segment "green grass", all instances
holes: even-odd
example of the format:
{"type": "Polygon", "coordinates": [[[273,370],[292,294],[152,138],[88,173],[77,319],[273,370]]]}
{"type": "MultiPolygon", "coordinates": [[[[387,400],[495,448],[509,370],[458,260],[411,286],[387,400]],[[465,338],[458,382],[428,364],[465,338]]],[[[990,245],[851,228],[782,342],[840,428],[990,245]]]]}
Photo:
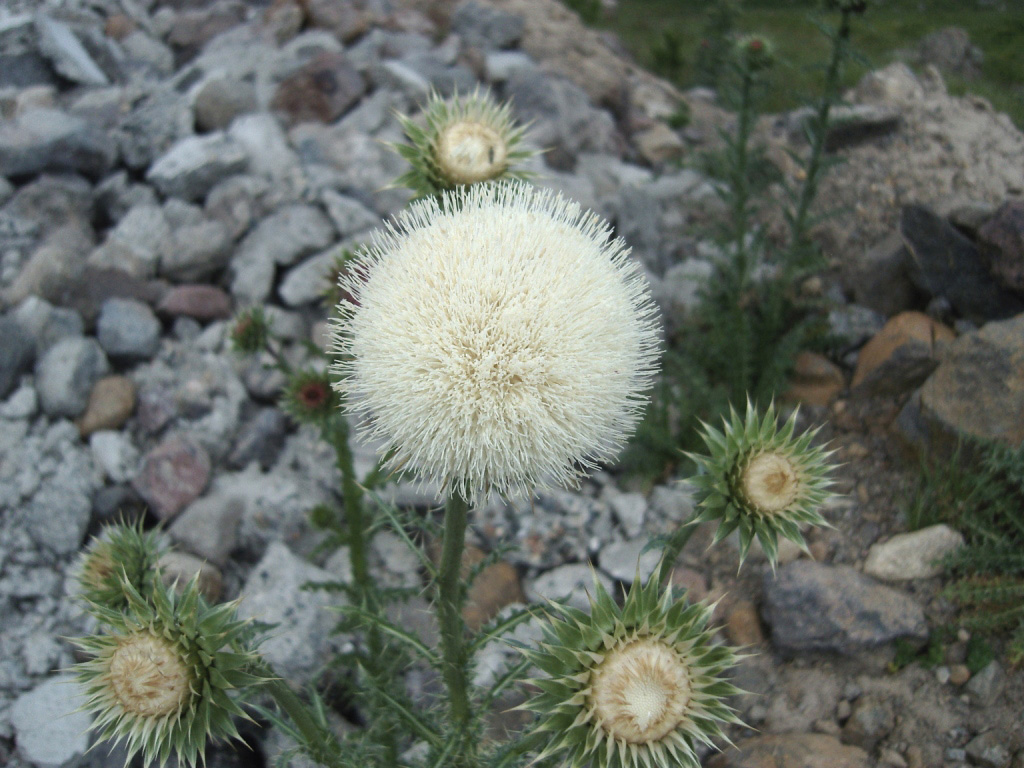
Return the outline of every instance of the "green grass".
{"type": "MultiPolygon", "coordinates": [[[[913,54],[922,36],[947,26],[959,26],[968,31],[973,44],[982,49],[985,57],[980,79],[966,82],[957,78],[946,78],[953,93],[975,92],[989,100],[997,110],[1007,112],[1019,127],[1024,127],[1024,7],[1015,0],[1004,1],[1004,8],[982,6],[974,0],[877,0],[865,16],[854,19],[853,43],[875,69],[900,58],[899,51],[913,54]]],[[[745,0],[738,31],[763,33],[774,41],[781,62],[772,74],[774,81],[762,109],[769,112],[793,109],[815,94],[821,77],[821,62],[826,60],[828,44],[809,17],[821,6],[816,0],[745,0]]],[[[674,79],[682,88],[694,84],[693,67],[709,0],[621,0],[616,16],[598,22],[601,27],[615,31],[642,64],[652,66],[652,52],[666,31],[673,33],[681,42],[685,62],[674,79]]],[[[846,71],[845,85],[854,85],[867,70],[855,64],[846,71]]]]}

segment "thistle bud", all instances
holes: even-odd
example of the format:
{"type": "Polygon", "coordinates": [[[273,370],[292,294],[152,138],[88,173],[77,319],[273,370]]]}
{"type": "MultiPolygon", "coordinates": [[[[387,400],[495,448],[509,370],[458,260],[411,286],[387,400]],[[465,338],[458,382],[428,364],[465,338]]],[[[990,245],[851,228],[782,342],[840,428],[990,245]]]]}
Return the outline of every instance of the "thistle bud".
{"type": "Polygon", "coordinates": [[[831,465],[827,462],[832,452],[812,444],[817,429],[794,438],[796,412],[779,430],[773,405],[760,418],[748,400],[745,418],[732,411],[721,432],[705,424],[703,437],[710,455],[690,455],[702,471],[690,482],[698,488],[699,521],[719,521],[714,541],[719,541],[739,529],[741,564],[755,535],[773,566],[777,560],[778,536],[783,536],[807,550],[800,525],[829,525],[818,511],[829,495],[831,465]]]}
{"type": "Polygon", "coordinates": [[[144,596],[151,594],[157,579],[157,564],[165,549],[161,544],[155,532],[143,533],[141,522],[131,525],[122,524],[109,526],[101,535],[93,540],[81,560],[76,575],[82,598],[91,606],[100,606],[117,611],[126,607],[128,600],[126,590],[126,584],[144,596]]]}
{"type": "Polygon", "coordinates": [[[477,89],[469,96],[460,98],[457,93],[450,101],[431,93],[420,121],[399,115],[409,145],[395,145],[394,149],[411,163],[412,168],[396,181],[396,185],[409,187],[420,197],[438,195],[443,191],[499,179],[525,178],[526,174],[513,168],[515,164],[530,157],[533,153],[520,148],[525,129],[514,125],[508,104],[498,105],[488,92],[477,89]]]}
{"type": "Polygon", "coordinates": [[[340,397],[335,391],[326,373],[309,369],[294,373],[287,383],[282,396],[281,405],[282,409],[300,423],[321,424],[325,419],[338,412],[340,405],[340,397]]]}
{"type": "Polygon", "coordinates": [[[270,330],[269,322],[262,307],[252,307],[242,312],[236,319],[230,334],[233,350],[241,354],[253,354],[263,351],[267,346],[270,330]]]}
{"type": "Polygon", "coordinates": [[[774,63],[774,47],[767,38],[757,35],[749,35],[740,38],[735,45],[736,55],[741,65],[749,72],[760,72],[771,68],[774,63]]]}
{"type": "Polygon", "coordinates": [[[621,609],[598,582],[589,615],[572,607],[556,605],[556,614],[544,628],[544,639],[539,648],[523,650],[527,658],[547,676],[533,681],[541,692],[522,707],[539,715],[534,731],[547,742],[536,762],[559,755],[566,765],[605,768],[699,768],[698,747],[723,737],[722,725],[740,722],[725,700],[740,691],[723,677],[739,658],[732,650],[712,643],[713,631],[708,629],[712,607],[674,599],[670,589],[662,591],[656,578],[644,585],[635,580],[621,609]]]}

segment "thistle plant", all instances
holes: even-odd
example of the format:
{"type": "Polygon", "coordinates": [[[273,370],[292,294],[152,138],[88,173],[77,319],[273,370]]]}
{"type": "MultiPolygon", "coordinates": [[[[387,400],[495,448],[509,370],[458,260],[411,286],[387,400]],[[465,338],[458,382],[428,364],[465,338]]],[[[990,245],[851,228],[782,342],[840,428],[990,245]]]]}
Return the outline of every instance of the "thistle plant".
{"type": "MultiPolygon", "coordinates": [[[[598,584],[587,613],[555,602],[545,610],[520,610],[471,632],[462,615],[470,580],[463,576],[463,554],[473,511],[495,494],[515,498],[547,485],[574,485],[601,462],[611,460],[636,426],[655,376],[660,341],[656,311],[640,267],[608,224],[565,199],[506,178],[519,152],[506,109],[475,93],[470,99],[428,105],[425,129],[410,132],[412,170],[401,179],[424,197],[375,234],[369,244],[340,264],[327,354],[310,347],[311,359],[298,367],[261,309],[245,310],[231,332],[231,344],[242,354],[266,354],[286,377],[280,407],[332,445],[342,480],[338,503],[315,507],[312,520],[329,533],[324,546],[348,546],[352,583],[329,585],[348,596],[340,625],[356,636],[353,650],[332,660],[352,672],[355,702],[367,727],[342,737],[333,733],[324,700],[315,689],[297,694],[260,656],[256,628],[236,619],[234,604],[207,606],[191,581],[180,597],[152,575],[159,542],[140,528],[119,529],[89,551],[80,579],[91,611],[106,629],[79,642],[91,658],[78,666],[99,731],[150,762],[198,763],[208,739],[236,738],[245,698],[262,690],[276,707],[254,709],[293,738],[304,755],[331,768],[366,766],[425,768],[508,768],[528,762],[561,760],[576,768],[697,768],[699,747],[727,741],[726,728],[739,722],[727,699],[738,691],[727,678],[739,655],[714,640],[710,606],[692,603],[671,583],[671,567],[699,521],[719,518],[720,534],[739,527],[743,554],[755,534],[774,565],[776,536],[799,537],[798,523],[824,523],[816,508],[825,496],[827,453],[810,445],[815,433],[794,436],[794,419],[777,429],[774,409],[703,432],[711,455],[699,458],[700,511],[663,542],[662,567],[645,585],[637,578],[621,604],[598,584]],[[385,607],[394,594],[376,584],[367,564],[369,537],[388,524],[423,565],[440,633],[436,648],[387,617],[385,607]],[[436,561],[407,529],[413,522],[371,493],[387,472],[408,474],[435,489],[444,509],[436,561]],[[545,640],[485,689],[472,684],[475,653],[531,617],[540,620],[545,640]],[[499,695],[515,683],[532,686],[533,725],[501,744],[485,740],[484,717],[499,695]],[[444,686],[433,707],[409,700],[402,674],[415,662],[435,670],[444,686]],[[349,419],[360,434],[381,444],[379,466],[360,479],[354,472],[349,419]]],[[[766,52],[746,46],[749,69],[766,52]]]]}
{"type": "Polygon", "coordinates": [[[455,95],[447,101],[436,93],[431,93],[420,117],[398,116],[409,143],[394,145],[393,149],[409,162],[411,168],[395,181],[395,186],[407,186],[419,197],[436,196],[445,191],[502,179],[526,179],[528,174],[514,166],[536,154],[521,147],[525,129],[514,124],[509,104],[496,104],[489,91],[478,88],[467,96],[455,95]]]}

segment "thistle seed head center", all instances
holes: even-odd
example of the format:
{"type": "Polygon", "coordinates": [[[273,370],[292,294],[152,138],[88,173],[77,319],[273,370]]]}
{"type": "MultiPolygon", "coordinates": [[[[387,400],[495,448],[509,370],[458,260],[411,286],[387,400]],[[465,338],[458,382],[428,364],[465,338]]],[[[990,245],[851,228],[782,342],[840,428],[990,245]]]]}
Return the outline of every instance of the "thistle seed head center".
{"type": "Polygon", "coordinates": [[[796,468],[788,457],[780,453],[766,452],[755,456],[748,464],[742,475],[741,481],[743,494],[749,503],[765,514],[773,514],[785,509],[793,503],[800,491],[800,479],[796,468]]]}
{"type": "Polygon", "coordinates": [[[125,638],[111,656],[108,675],[111,689],[116,698],[126,711],[140,717],[157,718],[174,714],[181,711],[190,693],[191,674],[189,669],[172,646],[162,639],[147,632],[141,632],[125,638]]]}
{"type": "Polygon", "coordinates": [[[645,744],[659,741],[679,726],[687,714],[692,688],[688,666],[674,648],[657,638],[643,638],[630,641],[612,650],[594,671],[591,682],[591,702],[596,722],[613,738],[633,744],[645,744]]]}
{"type": "Polygon", "coordinates": [[[437,162],[444,176],[458,184],[472,184],[496,177],[505,170],[507,163],[507,144],[501,134],[492,127],[477,121],[458,121],[444,128],[437,140],[437,162]]]}

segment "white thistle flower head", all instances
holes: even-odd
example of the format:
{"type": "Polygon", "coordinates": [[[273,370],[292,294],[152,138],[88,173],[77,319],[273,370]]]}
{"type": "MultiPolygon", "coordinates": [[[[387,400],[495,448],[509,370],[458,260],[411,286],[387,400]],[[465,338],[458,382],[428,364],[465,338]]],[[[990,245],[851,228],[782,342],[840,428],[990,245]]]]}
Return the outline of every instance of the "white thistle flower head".
{"type": "Polygon", "coordinates": [[[332,330],[333,372],[351,410],[363,418],[362,433],[394,453],[391,466],[407,468],[476,504],[492,489],[507,495],[544,483],[568,484],[600,460],[611,458],[634,427],[655,371],[658,341],[655,309],[641,271],[621,239],[612,239],[609,225],[565,199],[520,183],[476,186],[415,203],[375,238],[342,278],[341,286],[354,300],[342,304],[332,330]]]}

